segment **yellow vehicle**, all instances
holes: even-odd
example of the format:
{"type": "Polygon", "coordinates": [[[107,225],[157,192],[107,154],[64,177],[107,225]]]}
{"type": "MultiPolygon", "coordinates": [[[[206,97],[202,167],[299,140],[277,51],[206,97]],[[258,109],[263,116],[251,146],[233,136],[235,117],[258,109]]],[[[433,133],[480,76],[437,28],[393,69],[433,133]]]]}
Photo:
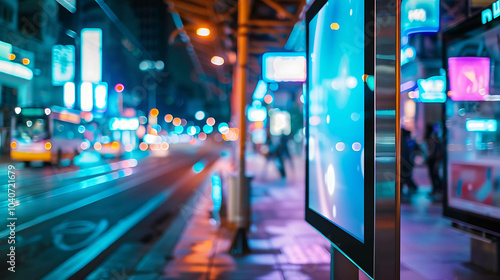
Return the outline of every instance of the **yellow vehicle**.
{"type": "Polygon", "coordinates": [[[42,161],[47,163],[60,164],[63,159],[68,159],[72,162],[75,156],[81,152],[81,144],[83,140],[83,133],[86,129],[81,124],[80,112],[76,110],[72,110],[59,107],[43,108],[33,108],[35,107],[24,108],[16,107],[14,117],[12,118],[11,135],[11,143],[10,154],[12,159],[25,162],[29,164],[32,161],[42,161]]]}

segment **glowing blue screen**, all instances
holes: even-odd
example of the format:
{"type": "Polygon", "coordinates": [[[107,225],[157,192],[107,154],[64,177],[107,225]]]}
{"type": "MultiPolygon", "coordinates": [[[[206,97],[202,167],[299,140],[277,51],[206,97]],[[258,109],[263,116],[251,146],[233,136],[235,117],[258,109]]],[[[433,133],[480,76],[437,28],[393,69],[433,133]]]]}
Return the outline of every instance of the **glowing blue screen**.
{"type": "Polygon", "coordinates": [[[364,242],[364,121],[365,86],[363,81],[365,64],[364,47],[364,0],[337,0],[328,2],[311,21],[309,27],[309,92],[309,181],[309,207],[362,242],[364,242]]]}

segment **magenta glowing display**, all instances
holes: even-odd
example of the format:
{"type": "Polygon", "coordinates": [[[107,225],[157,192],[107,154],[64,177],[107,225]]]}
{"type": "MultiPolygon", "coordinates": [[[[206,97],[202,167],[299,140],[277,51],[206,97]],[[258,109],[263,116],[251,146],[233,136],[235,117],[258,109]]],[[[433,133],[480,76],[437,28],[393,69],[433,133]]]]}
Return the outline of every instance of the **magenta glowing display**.
{"type": "Polygon", "coordinates": [[[451,57],[448,59],[449,69],[450,91],[450,98],[454,101],[485,101],[489,93],[490,67],[490,58],[486,57],[451,57]]]}

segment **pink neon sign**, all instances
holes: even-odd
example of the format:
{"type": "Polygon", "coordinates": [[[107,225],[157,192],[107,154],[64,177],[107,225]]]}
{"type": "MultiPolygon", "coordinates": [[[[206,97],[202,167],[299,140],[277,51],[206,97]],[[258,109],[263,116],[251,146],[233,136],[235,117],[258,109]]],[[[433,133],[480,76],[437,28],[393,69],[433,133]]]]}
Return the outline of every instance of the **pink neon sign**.
{"type": "Polygon", "coordinates": [[[449,67],[450,93],[450,98],[454,101],[484,101],[489,93],[490,67],[490,58],[486,57],[450,57],[448,60],[449,67]]]}

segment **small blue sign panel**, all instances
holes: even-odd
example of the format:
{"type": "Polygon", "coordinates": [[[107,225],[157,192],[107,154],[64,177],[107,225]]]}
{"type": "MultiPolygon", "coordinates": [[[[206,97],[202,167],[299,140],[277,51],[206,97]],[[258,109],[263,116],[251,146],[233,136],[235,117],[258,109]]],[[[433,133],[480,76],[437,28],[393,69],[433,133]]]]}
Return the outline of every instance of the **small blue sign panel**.
{"type": "Polygon", "coordinates": [[[426,79],[421,79],[417,80],[419,92],[419,98],[421,102],[432,103],[430,102],[439,103],[444,103],[447,97],[446,94],[446,78],[443,76],[436,76],[426,79]]]}
{"type": "Polygon", "coordinates": [[[440,11],[439,0],[403,0],[402,5],[401,20],[402,36],[407,36],[411,34],[417,33],[430,32],[438,32],[440,25],[440,11]]]}

